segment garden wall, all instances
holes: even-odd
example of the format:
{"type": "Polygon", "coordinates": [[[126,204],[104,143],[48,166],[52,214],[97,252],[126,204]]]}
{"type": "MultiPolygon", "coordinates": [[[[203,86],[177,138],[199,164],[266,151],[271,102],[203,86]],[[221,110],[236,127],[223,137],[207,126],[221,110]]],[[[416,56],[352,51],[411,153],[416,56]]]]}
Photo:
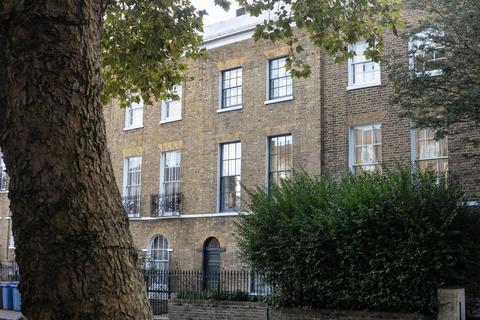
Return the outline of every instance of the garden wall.
{"type": "Polygon", "coordinates": [[[352,311],[325,310],[281,309],[273,309],[265,304],[248,302],[214,301],[182,300],[174,299],[169,301],[169,320],[255,320],[432,320],[432,318],[417,314],[386,313],[380,312],[352,311]]]}

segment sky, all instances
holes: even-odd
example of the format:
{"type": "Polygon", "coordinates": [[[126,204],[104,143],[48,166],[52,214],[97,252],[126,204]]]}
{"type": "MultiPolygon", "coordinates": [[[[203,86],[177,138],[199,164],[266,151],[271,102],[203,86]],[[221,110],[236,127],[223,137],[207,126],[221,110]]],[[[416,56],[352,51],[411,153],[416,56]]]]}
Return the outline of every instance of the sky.
{"type": "Polygon", "coordinates": [[[238,3],[231,1],[233,2],[229,11],[225,12],[222,8],[214,5],[214,0],[189,0],[197,9],[205,9],[208,13],[208,15],[204,17],[204,24],[206,25],[210,24],[231,18],[235,17],[235,11],[238,7],[238,3]]]}

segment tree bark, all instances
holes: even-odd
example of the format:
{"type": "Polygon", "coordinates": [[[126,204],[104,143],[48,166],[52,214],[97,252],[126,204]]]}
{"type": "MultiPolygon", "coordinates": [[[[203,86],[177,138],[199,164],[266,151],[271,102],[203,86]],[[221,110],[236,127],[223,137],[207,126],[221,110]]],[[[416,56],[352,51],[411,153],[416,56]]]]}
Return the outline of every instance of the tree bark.
{"type": "Polygon", "coordinates": [[[99,0],[0,0],[0,146],[4,152],[8,173],[11,179],[9,196],[13,218],[13,228],[16,240],[16,255],[21,277],[20,287],[24,314],[29,320],[42,319],[153,319],[141,275],[136,265],[137,255],[128,226],[128,219],[122,208],[120,194],[115,182],[111,162],[106,143],[105,126],[100,101],[101,83],[99,59],[99,45],[105,1],[99,0]]]}

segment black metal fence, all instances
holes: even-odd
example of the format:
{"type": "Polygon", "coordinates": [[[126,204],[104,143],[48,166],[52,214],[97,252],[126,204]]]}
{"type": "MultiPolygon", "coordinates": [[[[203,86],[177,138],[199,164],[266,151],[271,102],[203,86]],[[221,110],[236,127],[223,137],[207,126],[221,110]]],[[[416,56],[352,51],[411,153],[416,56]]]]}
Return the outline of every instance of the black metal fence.
{"type": "Polygon", "coordinates": [[[263,301],[272,293],[272,289],[265,281],[265,277],[255,272],[244,270],[223,270],[216,272],[206,273],[196,270],[172,270],[168,271],[160,270],[144,270],[144,276],[148,297],[152,306],[155,315],[168,313],[168,299],[172,298],[198,300],[239,301],[263,301]]]}
{"type": "Polygon", "coordinates": [[[123,196],[122,198],[122,202],[123,206],[129,217],[139,217],[140,215],[140,203],[141,199],[139,194],[134,196],[123,196]]]}
{"type": "Polygon", "coordinates": [[[177,215],[181,214],[182,194],[180,193],[173,193],[169,194],[151,194],[151,214],[153,217],[177,215]]]}
{"type": "MultiPolygon", "coordinates": [[[[163,270],[149,269],[151,270],[143,270],[143,274],[148,298],[150,302],[155,315],[168,314],[168,300],[173,298],[193,300],[241,301],[263,301],[271,295],[272,291],[271,287],[265,283],[265,277],[260,274],[246,270],[223,270],[216,272],[207,273],[197,270],[171,270],[167,271],[163,270]]],[[[19,272],[17,264],[11,261],[6,262],[0,262],[0,281],[19,281],[19,272]]]]}
{"type": "Polygon", "coordinates": [[[4,262],[0,262],[0,281],[19,281],[20,276],[19,275],[18,265],[13,261],[2,261],[4,262]]]}

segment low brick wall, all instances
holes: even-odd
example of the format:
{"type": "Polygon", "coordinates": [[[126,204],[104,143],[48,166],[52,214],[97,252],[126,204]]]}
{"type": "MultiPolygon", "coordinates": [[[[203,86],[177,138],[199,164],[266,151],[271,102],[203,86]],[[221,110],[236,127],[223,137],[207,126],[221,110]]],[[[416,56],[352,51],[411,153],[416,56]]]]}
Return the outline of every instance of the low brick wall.
{"type": "Polygon", "coordinates": [[[219,319],[224,320],[262,320],[269,319],[267,315],[268,310],[268,306],[260,303],[244,302],[214,301],[190,300],[185,300],[173,299],[168,301],[168,312],[169,320],[215,320],[219,319]]]}
{"type": "Polygon", "coordinates": [[[172,320],[278,320],[432,320],[432,318],[418,314],[389,313],[379,312],[355,311],[331,310],[309,310],[285,308],[281,309],[273,309],[264,304],[247,302],[229,302],[213,301],[181,300],[169,300],[169,319],[172,320]]]}

